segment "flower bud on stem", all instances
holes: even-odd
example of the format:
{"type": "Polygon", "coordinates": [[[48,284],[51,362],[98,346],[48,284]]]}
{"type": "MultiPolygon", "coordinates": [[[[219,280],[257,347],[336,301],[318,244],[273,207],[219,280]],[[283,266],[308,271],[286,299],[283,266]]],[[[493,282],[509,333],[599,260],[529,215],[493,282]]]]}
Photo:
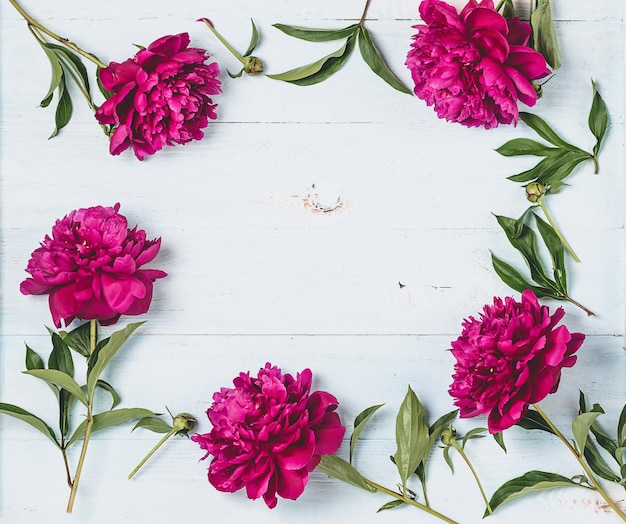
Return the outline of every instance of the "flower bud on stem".
{"type": "Polygon", "coordinates": [[[191,415],[187,413],[182,413],[173,418],[173,426],[171,430],[165,434],[163,438],[155,445],[133,470],[128,477],[129,481],[158,449],[174,434],[180,434],[187,435],[189,431],[193,430],[196,424],[195,418],[191,415]]]}
{"type": "Polygon", "coordinates": [[[551,429],[556,436],[562,441],[570,452],[574,455],[576,459],[582,467],[588,479],[594,487],[607,503],[624,522],[626,522],[626,513],[618,507],[616,503],[612,500],[604,490],[592,471],[583,458],[584,454],[584,450],[577,451],[549,418],[544,411],[540,408],[538,404],[534,404],[533,407],[551,429]]]}

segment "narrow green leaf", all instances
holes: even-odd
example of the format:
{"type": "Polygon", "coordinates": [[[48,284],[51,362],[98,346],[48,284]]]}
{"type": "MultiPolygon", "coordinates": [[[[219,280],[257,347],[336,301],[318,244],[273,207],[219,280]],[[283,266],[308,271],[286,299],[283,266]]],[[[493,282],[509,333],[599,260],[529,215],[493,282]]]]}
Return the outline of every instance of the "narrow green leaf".
{"type": "Polygon", "coordinates": [[[350,36],[354,34],[357,28],[357,23],[341,29],[318,29],[287,25],[278,23],[272,26],[276,28],[288,35],[296,38],[313,42],[322,42],[342,39],[350,36]]]}
{"type": "Polygon", "coordinates": [[[507,19],[513,18],[515,15],[515,8],[512,0],[504,0],[501,13],[504,18],[507,19]]]}
{"type": "Polygon", "coordinates": [[[550,427],[543,418],[537,411],[533,410],[528,410],[526,414],[522,418],[516,425],[517,425],[527,430],[539,430],[544,431],[548,433],[554,434],[553,430],[550,427]]]}
{"type": "Polygon", "coordinates": [[[103,380],[98,380],[96,386],[106,391],[111,394],[112,400],[112,404],[110,409],[113,410],[120,402],[120,397],[116,390],[108,383],[103,380]]]}
{"type": "Polygon", "coordinates": [[[0,403],[0,414],[6,414],[27,423],[42,433],[52,441],[56,446],[60,448],[60,445],[53,430],[42,420],[31,413],[15,405],[4,403],[0,403]]]}
{"type": "Polygon", "coordinates": [[[448,427],[458,414],[459,409],[456,409],[447,413],[438,418],[429,428],[429,432],[431,436],[436,434],[436,438],[438,438],[442,430],[448,427]]]}
{"type": "Polygon", "coordinates": [[[132,323],[111,335],[106,345],[92,355],[96,360],[90,359],[88,364],[87,381],[89,398],[93,398],[93,394],[98,380],[106,367],[118,351],[136,329],[145,322],[132,323]]]}
{"type": "Polygon", "coordinates": [[[52,50],[48,49],[40,39],[33,33],[37,42],[39,43],[49,60],[51,67],[52,73],[50,86],[48,91],[42,100],[41,105],[43,107],[47,107],[51,101],[54,91],[60,86],[63,75],[63,70],[58,57],[52,50]]]}
{"type": "Polygon", "coordinates": [[[40,107],[44,108],[48,107],[51,102],[53,98],[53,94],[50,94],[40,102],[40,107]]]}
{"type": "Polygon", "coordinates": [[[382,511],[396,508],[406,504],[403,500],[395,499],[386,503],[377,510],[377,514],[378,513],[382,511]]]}
{"type": "Polygon", "coordinates": [[[57,135],[60,130],[67,125],[71,117],[73,108],[71,98],[66,88],[64,79],[58,87],[59,99],[55,114],[55,129],[48,139],[50,139],[57,135]]]}
{"type": "Polygon", "coordinates": [[[492,434],[494,439],[497,443],[503,450],[506,454],[507,451],[506,446],[504,440],[503,432],[501,431],[497,433],[492,434]]]}
{"type": "Polygon", "coordinates": [[[248,47],[246,51],[243,56],[248,57],[255,49],[258,44],[259,40],[259,33],[257,28],[252,18],[251,20],[252,30],[251,39],[248,47]]]}
{"type": "Polygon", "coordinates": [[[364,478],[361,475],[353,466],[346,461],[335,455],[322,455],[320,462],[316,468],[319,471],[331,477],[365,490],[369,492],[375,492],[376,490],[368,485],[364,478]]]}
{"type": "Polygon", "coordinates": [[[426,423],[424,409],[412,389],[408,387],[407,393],[400,407],[396,420],[396,438],[397,450],[394,456],[396,465],[404,487],[409,476],[415,472],[419,464],[427,454],[430,449],[430,441],[428,427],[426,423]]]}
{"type": "Polygon", "coordinates": [[[461,447],[464,448],[467,442],[474,439],[480,438],[484,438],[484,433],[488,431],[487,428],[474,428],[468,432],[461,440],[461,447]]]}
{"type": "Polygon", "coordinates": [[[132,431],[138,428],[143,428],[156,433],[167,433],[172,430],[172,426],[168,425],[168,424],[158,417],[150,416],[152,417],[145,417],[138,421],[134,427],[132,431]]]}
{"type": "Polygon", "coordinates": [[[52,341],[53,349],[49,357],[48,364],[48,368],[61,371],[73,377],[74,373],[74,365],[71,353],[69,348],[60,335],[55,332],[50,331],[52,341]]]}
{"type": "Polygon", "coordinates": [[[523,138],[517,138],[507,142],[495,150],[497,152],[503,156],[509,157],[514,156],[530,155],[537,156],[547,156],[556,152],[559,151],[559,148],[549,147],[541,143],[531,139],[523,138]]]}
{"type": "Polygon", "coordinates": [[[498,258],[497,256],[492,253],[492,264],[496,273],[503,281],[503,282],[516,291],[521,292],[528,289],[532,290],[537,297],[548,297],[557,298],[552,290],[544,287],[535,286],[529,282],[512,266],[498,258]]]}
{"type": "Polygon", "coordinates": [[[542,54],[550,66],[555,70],[561,66],[561,62],[558,41],[551,11],[550,0],[537,0],[537,6],[531,17],[531,24],[533,32],[534,46],[535,50],[542,54]]]}
{"type": "Polygon", "coordinates": [[[345,44],[338,50],[313,63],[279,74],[273,75],[265,75],[273,79],[281,80],[301,86],[313,85],[325,80],[340,69],[353,51],[355,44],[355,38],[352,36],[347,39],[345,44]]]}
{"type": "MultiPolygon", "coordinates": [[[[530,471],[521,476],[507,482],[500,486],[492,496],[490,502],[490,506],[494,511],[498,508],[514,500],[527,495],[559,487],[577,487],[579,484],[563,476],[557,474],[534,470],[536,471],[530,471]]],[[[484,516],[487,516],[487,511],[484,516]]]]}
{"type": "Polygon", "coordinates": [[[359,32],[358,39],[359,49],[364,60],[371,70],[380,77],[392,87],[397,90],[404,93],[411,94],[413,93],[390,69],[379,51],[376,47],[372,40],[368,30],[363,26],[359,32]]]}
{"type": "Polygon", "coordinates": [[[590,429],[595,420],[602,413],[594,412],[589,412],[578,415],[572,424],[572,429],[574,437],[580,449],[584,451],[590,429]]]}
{"type": "Polygon", "coordinates": [[[626,404],[625,404],[620,414],[617,427],[617,439],[621,446],[626,446],[626,404]]]}
{"type": "Polygon", "coordinates": [[[23,373],[34,376],[43,380],[50,384],[54,384],[64,389],[71,394],[78,400],[86,406],[88,403],[87,398],[81,388],[71,376],[61,371],[53,369],[34,369],[23,372],[23,373]]]}
{"type": "Polygon", "coordinates": [[[555,281],[559,286],[560,290],[564,295],[567,294],[567,278],[565,264],[564,248],[562,242],[552,227],[537,215],[534,215],[539,232],[550,254],[552,262],[555,281]]]}
{"type": "Polygon", "coordinates": [[[619,482],[620,478],[613,471],[608,465],[593,442],[588,438],[585,445],[584,456],[585,460],[594,473],[603,478],[612,482],[619,482]]]}
{"type": "Polygon", "coordinates": [[[526,209],[522,214],[515,222],[513,232],[515,238],[519,237],[523,231],[523,227],[526,223],[527,217],[531,215],[535,216],[533,210],[537,207],[533,205],[526,209]]]}
{"type": "Polygon", "coordinates": [[[59,58],[66,67],[73,69],[82,83],[87,93],[89,94],[90,90],[89,80],[87,70],[79,56],[66,47],[52,43],[46,43],[45,46],[49,49],[56,53],[59,58]]]}
{"type": "MultiPolygon", "coordinates": [[[[146,417],[153,417],[157,415],[149,410],[141,408],[122,408],[120,409],[107,411],[94,415],[91,433],[92,434],[102,430],[146,417]]],[[[84,438],[86,427],[86,421],[83,421],[77,428],[67,443],[67,447],[79,440],[84,438]]]]}
{"type": "Polygon", "coordinates": [[[452,474],[454,474],[454,465],[450,456],[450,452],[451,446],[446,446],[443,450],[443,456],[446,463],[450,469],[452,474]]]}
{"type": "Polygon", "coordinates": [[[600,148],[608,126],[608,114],[607,107],[598,90],[594,81],[592,79],[593,99],[588,121],[589,128],[596,139],[596,143],[593,149],[594,156],[598,155],[600,148]]]}
{"type": "Polygon", "coordinates": [[[90,322],[86,322],[64,335],[63,339],[67,346],[88,359],[90,352],[90,322]]]}
{"type": "Polygon", "coordinates": [[[565,178],[570,175],[574,168],[584,161],[591,159],[591,155],[585,152],[573,151],[568,151],[560,157],[558,162],[550,165],[544,168],[542,173],[538,176],[537,180],[543,184],[549,186],[556,182],[562,181],[565,178]]]}
{"type": "Polygon", "coordinates": [[[495,215],[498,222],[503,229],[510,243],[522,256],[530,270],[532,280],[541,286],[551,289],[555,289],[555,284],[545,274],[536,245],[536,240],[534,231],[526,225],[522,225],[521,232],[517,234],[518,226],[515,219],[503,216],[495,215]]]}
{"type": "Polygon", "coordinates": [[[521,120],[538,134],[538,135],[552,144],[561,148],[572,150],[578,150],[580,149],[567,142],[560,137],[542,118],[537,115],[525,112],[519,112],[520,121],[521,120]]]}
{"type": "Polygon", "coordinates": [[[350,447],[349,460],[352,464],[352,460],[358,439],[362,431],[369,420],[374,413],[384,405],[382,404],[378,405],[375,405],[365,409],[355,418],[354,425],[354,429],[350,439],[350,447]]]}
{"type": "Polygon", "coordinates": [[[38,369],[44,369],[45,367],[43,360],[39,355],[26,344],[26,350],[25,365],[27,370],[38,369]]]}
{"type": "Polygon", "coordinates": [[[564,149],[560,149],[555,152],[551,153],[530,169],[508,177],[506,179],[516,182],[527,182],[535,180],[539,180],[547,173],[553,173],[561,165],[564,158],[570,151],[564,149]]]}

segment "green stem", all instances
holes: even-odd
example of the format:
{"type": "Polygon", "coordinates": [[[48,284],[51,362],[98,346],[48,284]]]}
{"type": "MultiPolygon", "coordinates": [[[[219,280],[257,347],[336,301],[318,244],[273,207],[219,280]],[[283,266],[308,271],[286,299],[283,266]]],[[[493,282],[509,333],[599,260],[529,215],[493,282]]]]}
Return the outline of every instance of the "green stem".
{"type": "Polygon", "coordinates": [[[544,197],[542,195],[537,201],[537,203],[541,208],[546,218],[557,235],[561,241],[564,247],[571,255],[576,262],[580,262],[580,260],[563,236],[548,211],[544,201],[544,197]]]}
{"type": "Polygon", "coordinates": [[[155,452],[159,449],[161,445],[165,443],[168,438],[169,438],[178,431],[176,428],[172,428],[150,451],[140,462],[133,470],[128,477],[129,481],[139,470],[155,452]]]}
{"type": "Polygon", "coordinates": [[[584,470],[587,477],[594,487],[607,503],[624,522],[626,522],[626,515],[608,495],[604,490],[592,471],[583,458],[583,452],[578,452],[548,417],[538,404],[534,404],[533,407],[545,421],[557,437],[564,443],[567,448],[575,457],[584,470]]]}
{"type": "Polygon", "coordinates": [[[61,450],[63,458],[64,465],[66,473],[66,480],[69,488],[71,489],[73,484],[69,467],[68,459],[66,450],[66,446],[65,437],[62,438],[61,446],[61,450]]]}
{"type": "Polygon", "coordinates": [[[567,295],[565,295],[565,299],[574,305],[585,311],[588,316],[595,316],[595,314],[590,310],[578,302],[567,295]]]}
{"type": "Polygon", "coordinates": [[[364,477],[365,482],[371,487],[378,491],[382,492],[406,503],[414,506],[428,513],[433,516],[438,518],[449,524],[458,524],[457,522],[440,513],[433,509],[418,502],[411,498],[407,497],[402,494],[384,487],[364,477]]]}
{"type": "Polygon", "coordinates": [[[599,166],[598,161],[596,155],[592,155],[591,157],[593,162],[594,168],[594,174],[598,174],[599,172],[599,166]]]}
{"type": "Polygon", "coordinates": [[[16,0],[9,0],[13,6],[27,22],[30,26],[31,25],[60,43],[66,46],[90,61],[100,68],[108,67],[94,55],[85,51],[69,40],[53,32],[38,22],[24,10],[16,0]]]}
{"type": "Polygon", "coordinates": [[[450,443],[457,451],[466,463],[475,479],[482,497],[486,505],[487,510],[489,514],[494,513],[489,503],[489,501],[485,493],[481,482],[476,471],[464,450],[458,443],[455,438],[450,439],[450,443]]]}
{"type": "Polygon", "coordinates": [[[363,27],[371,1],[372,0],[367,0],[360,20],[358,24],[358,28],[359,28],[363,27]]]}
{"type": "Polygon", "coordinates": [[[211,21],[205,18],[201,19],[209,28],[218,39],[243,65],[247,64],[245,58],[232,47],[220,34],[214,27],[211,21]]]}
{"type": "MultiPolygon", "coordinates": [[[[78,463],[67,506],[67,513],[72,513],[74,503],[76,496],[81,475],[86,455],[93,424],[93,416],[92,412],[93,406],[93,398],[88,399],[86,422],[85,433],[82,447],[78,463]]],[[[96,346],[96,339],[97,327],[96,320],[90,320],[90,354],[94,353],[96,346]]]]}

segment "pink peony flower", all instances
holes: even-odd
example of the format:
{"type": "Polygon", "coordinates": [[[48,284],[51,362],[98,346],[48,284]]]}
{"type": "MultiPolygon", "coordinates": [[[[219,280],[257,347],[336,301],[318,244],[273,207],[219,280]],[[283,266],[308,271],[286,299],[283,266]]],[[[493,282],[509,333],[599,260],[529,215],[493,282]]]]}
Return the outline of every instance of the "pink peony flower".
{"type": "Polygon", "coordinates": [[[186,32],[176,35],[162,37],[121,64],[113,62],[98,72],[103,87],[113,94],[97,109],[96,118],[101,123],[114,126],[110,144],[110,153],[116,156],[131,146],[139,161],[157,152],[165,145],[184,144],[192,140],[200,140],[204,135],[202,129],[207,127],[209,119],[216,119],[215,105],[210,97],[221,92],[221,84],[217,77],[221,71],[216,63],[204,64],[208,57],[205,49],[189,48],[190,38],[186,32]]]}
{"type": "Polygon", "coordinates": [[[483,126],[487,129],[518,121],[518,100],[529,106],[533,106],[537,99],[537,94],[531,81],[549,75],[544,56],[527,46],[531,30],[530,25],[515,18],[507,20],[495,10],[492,0],[470,0],[459,15],[454,7],[440,0],[422,0],[419,11],[424,24],[414,26],[418,31],[414,38],[405,63],[411,72],[415,85],[414,91],[417,96],[435,109],[438,117],[470,127],[483,126]]]}
{"type": "Polygon", "coordinates": [[[335,453],[340,446],[345,431],[336,412],[338,401],[333,395],[322,391],[310,392],[312,374],[310,369],[305,369],[294,378],[289,374],[283,375],[280,369],[267,363],[254,379],[248,373],[241,373],[233,382],[235,388],[223,388],[212,396],[214,401],[207,414],[213,428],[210,433],[193,435],[192,440],[208,453],[202,458],[213,455],[208,472],[208,480],[218,491],[233,492],[245,487],[248,498],[256,499],[262,496],[269,509],[277,505],[277,496],[294,500],[302,494],[308,480],[308,473],[316,467],[322,455],[335,453]]]}
{"type": "Polygon", "coordinates": [[[167,275],[163,271],[139,268],[154,259],[160,248],[160,239],[146,240],[145,231],[127,227],[127,219],[118,212],[120,204],[113,207],[94,207],[76,210],[56,222],[52,229],[52,239],[47,235],[39,248],[32,253],[26,271],[32,275],[20,284],[22,294],[49,295],[49,305],[55,326],[60,328],[62,320],[67,327],[75,317],[86,320],[97,319],[104,325],[116,323],[121,314],[138,315],[146,312],[150,306],[154,281],[167,275]]]}
{"type": "Polygon", "coordinates": [[[527,290],[522,293],[522,303],[508,297],[503,301],[495,296],[493,306],[485,305],[480,321],[472,317],[463,321],[463,333],[452,345],[452,354],[456,357],[455,372],[449,392],[455,399],[454,404],[460,408],[460,416],[464,418],[488,413],[488,426],[490,433],[496,433],[515,425],[526,413],[530,404],[535,404],[558,389],[562,368],[573,366],[577,358],[574,354],[583,343],[585,336],[581,333],[570,333],[565,325],[555,327],[565,314],[561,307],[550,317],[547,306],[540,306],[533,291],[527,290]]]}

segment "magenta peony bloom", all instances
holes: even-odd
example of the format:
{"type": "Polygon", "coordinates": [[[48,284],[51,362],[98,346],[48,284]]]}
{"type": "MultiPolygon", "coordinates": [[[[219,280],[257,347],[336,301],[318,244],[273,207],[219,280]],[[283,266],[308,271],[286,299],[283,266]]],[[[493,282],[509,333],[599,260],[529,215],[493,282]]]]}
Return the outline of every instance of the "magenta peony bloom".
{"type": "Polygon", "coordinates": [[[217,77],[221,71],[216,63],[204,64],[208,57],[205,49],[189,48],[190,38],[186,32],[176,35],[162,37],[121,64],[113,62],[99,71],[99,77],[104,88],[113,94],[97,109],[96,118],[101,123],[114,126],[110,144],[110,154],[117,155],[131,146],[139,161],[160,150],[165,145],[184,144],[192,140],[200,140],[204,135],[202,129],[208,125],[209,119],[216,119],[215,105],[210,97],[221,92],[221,84],[217,77]]]}
{"type": "Polygon", "coordinates": [[[310,392],[312,374],[310,369],[305,369],[294,378],[289,374],[283,375],[280,369],[267,363],[254,379],[247,373],[241,373],[233,382],[235,388],[223,388],[212,396],[214,401],[206,414],[213,425],[211,433],[194,435],[191,439],[207,452],[203,459],[209,455],[213,456],[208,472],[208,480],[218,491],[233,492],[245,487],[248,498],[256,499],[262,496],[269,509],[277,505],[277,496],[294,500],[302,494],[308,480],[308,473],[316,467],[322,455],[335,453],[340,446],[345,431],[336,412],[338,401],[333,395],[322,391],[310,392]]]}
{"type": "Polygon", "coordinates": [[[419,31],[414,37],[406,62],[415,83],[414,93],[429,105],[433,105],[438,117],[470,127],[483,126],[487,129],[518,121],[518,100],[529,106],[533,106],[537,99],[537,94],[531,81],[544,77],[550,73],[541,54],[527,46],[531,30],[530,25],[515,18],[507,20],[495,10],[492,0],[470,0],[459,15],[454,7],[440,0],[422,0],[419,11],[424,24],[413,26],[419,31]]]}
{"type": "Polygon", "coordinates": [[[522,302],[517,302],[511,296],[503,300],[494,296],[494,306],[486,305],[479,321],[472,317],[463,321],[463,333],[452,345],[452,352],[456,359],[455,372],[449,394],[456,399],[454,404],[460,408],[460,416],[464,418],[488,413],[488,426],[490,433],[496,433],[515,425],[526,413],[530,404],[535,404],[558,389],[562,368],[573,366],[577,358],[574,354],[583,343],[585,336],[581,333],[570,333],[565,325],[555,326],[564,316],[563,308],[558,308],[551,317],[547,306],[540,306],[533,291],[527,290],[522,293],[522,302]]]}
{"type": "Polygon", "coordinates": [[[56,222],[52,229],[52,239],[47,235],[39,248],[32,253],[26,271],[32,275],[20,284],[22,294],[49,295],[49,305],[55,326],[61,328],[61,320],[67,327],[75,317],[86,320],[98,319],[103,326],[116,323],[121,314],[138,315],[146,312],[150,306],[154,279],[165,277],[166,273],[159,270],[139,269],[145,264],[153,260],[160,248],[160,239],[146,240],[145,231],[127,227],[127,219],[118,212],[120,205],[116,204],[113,208],[100,206],[76,210],[56,222]]]}

